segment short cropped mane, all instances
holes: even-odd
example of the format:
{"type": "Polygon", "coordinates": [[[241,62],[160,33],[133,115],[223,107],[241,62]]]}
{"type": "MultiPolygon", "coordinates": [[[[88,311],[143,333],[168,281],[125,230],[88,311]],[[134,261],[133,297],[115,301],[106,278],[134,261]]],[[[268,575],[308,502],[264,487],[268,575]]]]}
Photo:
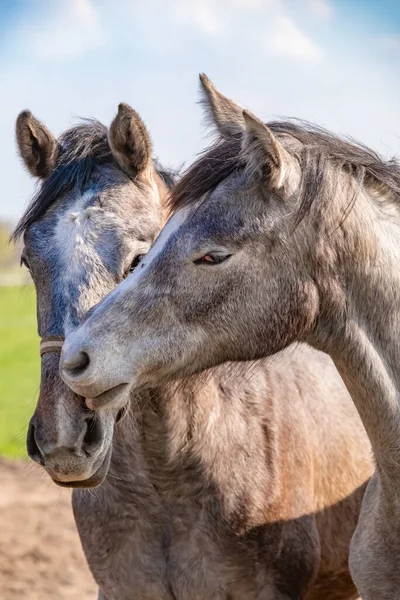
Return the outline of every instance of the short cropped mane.
{"type": "MultiPolygon", "coordinates": [[[[12,241],[17,241],[27,228],[42,217],[58,198],[69,192],[77,186],[82,192],[88,184],[95,168],[107,165],[118,166],[112,154],[108,141],[108,128],[95,119],[87,119],[63,133],[57,141],[58,145],[57,165],[48,177],[43,180],[39,190],[32,200],[11,236],[12,241]]],[[[175,182],[177,176],[175,172],[162,169],[157,160],[154,160],[154,167],[167,187],[171,189],[175,182]]]]}
{"type": "MultiPolygon", "coordinates": [[[[400,164],[394,159],[385,162],[378,153],[353,140],[340,137],[322,128],[306,122],[297,120],[271,122],[266,125],[283,141],[284,146],[298,158],[302,167],[302,179],[310,188],[299,211],[301,218],[310,210],[314,199],[322,192],[326,168],[328,163],[336,168],[345,168],[356,177],[359,182],[363,181],[366,175],[383,184],[400,199],[400,164]],[[299,155],[299,142],[302,149],[299,155]]],[[[171,192],[169,200],[169,208],[171,212],[197,201],[204,195],[212,191],[231,175],[244,169],[245,164],[241,154],[241,135],[235,138],[220,140],[204,152],[196,162],[187,170],[171,192]]]]}

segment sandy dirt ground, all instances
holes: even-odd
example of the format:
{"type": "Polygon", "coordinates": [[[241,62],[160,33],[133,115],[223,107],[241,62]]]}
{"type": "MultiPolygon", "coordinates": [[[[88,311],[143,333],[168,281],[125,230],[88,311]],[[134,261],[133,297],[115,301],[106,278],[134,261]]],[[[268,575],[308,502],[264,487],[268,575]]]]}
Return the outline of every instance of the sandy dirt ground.
{"type": "Polygon", "coordinates": [[[43,473],[32,464],[21,461],[10,461],[0,458],[0,600],[97,600],[97,589],[86,564],[75,527],[72,512],[69,492],[60,488],[50,482],[43,473]]]}

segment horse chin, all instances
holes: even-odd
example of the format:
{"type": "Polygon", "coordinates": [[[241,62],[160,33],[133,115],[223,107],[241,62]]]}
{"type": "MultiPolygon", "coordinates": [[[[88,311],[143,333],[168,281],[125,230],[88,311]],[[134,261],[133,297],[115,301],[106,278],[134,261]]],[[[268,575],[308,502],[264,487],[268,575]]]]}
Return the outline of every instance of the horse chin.
{"type": "MultiPolygon", "coordinates": [[[[72,480],[63,481],[59,479],[49,470],[48,473],[53,481],[55,483],[59,486],[65,488],[73,488],[88,489],[96,487],[102,484],[108,473],[112,452],[112,440],[102,460],[100,465],[91,476],[85,479],[77,480],[70,479],[72,480]]],[[[128,410],[128,404],[125,404],[118,412],[115,417],[115,424],[118,425],[124,418],[128,410]]]]}
{"type": "Polygon", "coordinates": [[[88,478],[83,480],[73,481],[67,481],[63,482],[52,477],[53,482],[59,486],[65,488],[75,488],[88,489],[92,488],[97,487],[102,484],[108,473],[109,468],[111,459],[112,451],[112,444],[110,444],[106,454],[99,468],[88,478]]]}

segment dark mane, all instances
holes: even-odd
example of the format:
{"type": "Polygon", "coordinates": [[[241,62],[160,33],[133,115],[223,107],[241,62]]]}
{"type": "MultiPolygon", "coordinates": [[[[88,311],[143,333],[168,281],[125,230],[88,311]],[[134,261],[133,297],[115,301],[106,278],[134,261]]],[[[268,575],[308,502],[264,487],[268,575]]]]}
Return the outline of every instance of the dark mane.
{"type": "MultiPolygon", "coordinates": [[[[285,147],[298,158],[302,167],[303,188],[305,195],[300,206],[299,217],[302,218],[311,207],[314,201],[324,190],[326,183],[326,168],[333,165],[336,170],[345,168],[361,182],[368,176],[383,184],[396,195],[400,197],[400,164],[394,159],[385,162],[380,155],[367,147],[353,140],[342,138],[310,123],[294,120],[268,123],[268,127],[282,140],[285,147]]],[[[171,212],[199,200],[203,195],[212,191],[232,174],[244,169],[245,165],[241,155],[241,136],[228,140],[220,140],[204,152],[197,161],[189,167],[170,194],[169,207],[171,212]]]]}
{"type": "MultiPolygon", "coordinates": [[[[117,166],[108,142],[108,128],[97,120],[87,119],[63,133],[58,140],[57,166],[48,177],[44,180],[12,234],[11,239],[16,242],[27,228],[42,217],[54,203],[56,200],[76,187],[82,192],[87,186],[95,169],[107,164],[117,166]]],[[[174,171],[163,170],[156,159],[153,165],[169,190],[174,185],[177,175],[174,171]]]]}

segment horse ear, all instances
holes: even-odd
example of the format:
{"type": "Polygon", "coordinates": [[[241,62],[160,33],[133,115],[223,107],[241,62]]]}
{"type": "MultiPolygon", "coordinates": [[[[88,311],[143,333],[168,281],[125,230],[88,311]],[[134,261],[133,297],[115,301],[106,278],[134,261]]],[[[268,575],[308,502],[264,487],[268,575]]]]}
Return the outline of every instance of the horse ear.
{"type": "Polygon", "coordinates": [[[200,81],[203,98],[202,103],[205,108],[207,121],[211,125],[216,127],[218,131],[224,138],[229,138],[244,132],[245,125],[242,108],[230,99],[220,93],[211,82],[205,74],[199,74],[200,81]]]}
{"type": "Polygon", "coordinates": [[[110,127],[108,138],[111,150],[115,158],[122,169],[129,174],[135,177],[145,171],[152,162],[152,147],[150,137],[144,123],[136,111],[131,108],[128,104],[121,103],[118,108],[118,112],[110,127]]]}
{"type": "Polygon", "coordinates": [[[242,143],[242,155],[252,175],[261,178],[268,177],[269,184],[272,188],[279,189],[284,187],[288,182],[291,174],[295,175],[297,171],[293,157],[287,152],[278,139],[266,125],[254,115],[248,111],[244,110],[243,115],[245,126],[245,130],[242,143]]]}
{"type": "Polygon", "coordinates": [[[20,112],[16,122],[16,139],[20,155],[29,171],[34,177],[44,178],[53,170],[56,160],[56,156],[57,144],[56,140],[49,130],[27,110],[20,112]]]}

